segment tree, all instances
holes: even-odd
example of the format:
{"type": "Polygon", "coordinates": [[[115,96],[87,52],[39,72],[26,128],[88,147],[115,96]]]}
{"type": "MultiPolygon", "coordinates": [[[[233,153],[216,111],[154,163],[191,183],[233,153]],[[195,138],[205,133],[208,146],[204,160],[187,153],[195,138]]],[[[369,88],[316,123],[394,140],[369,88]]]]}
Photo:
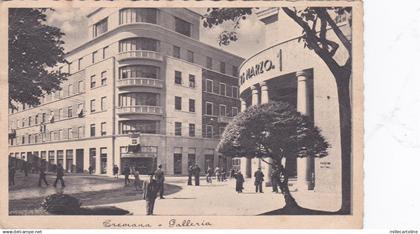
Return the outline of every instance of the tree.
{"type": "Polygon", "coordinates": [[[53,68],[62,63],[66,63],[62,37],[64,35],[59,28],[51,26],[45,24],[46,20],[46,13],[49,9],[33,8],[10,8],[9,13],[9,106],[15,109],[15,103],[20,103],[30,105],[36,105],[40,104],[39,98],[46,93],[50,93],[56,90],[61,90],[60,85],[62,81],[66,80],[67,74],[58,71],[53,68]]]}
{"type": "MultiPolygon", "coordinates": [[[[337,88],[339,107],[340,131],[342,179],[341,178],[342,196],[342,205],[339,213],[346,214],[350,214],[351,210],[351,145],[352,115],[350,99],[350,85],[352,70],[352,43],[344,34],[340,28],[332,18],[330,13],[333,12],[338,15],[351,14],[352,8],[348,7],[320,8],[322,7],[308,7],[301,10],[287,7],[282,7],[283,12],[295,22],[302,30],[302,35],[299,40],[304,42],[304,47],[315,52],[328,67],[334,76],[337,88]],[[334,57],[337,50],[340,46],[344,47],[348,55],[344,64],[340,64],[334,57]],[[331,39],[332,35],[338,38],[338,42],[331,39]],[[329,37],[327,31],[332,31],[329,37]]],[[[239,26],[241,20],[244,20],[252,12],[251,8],[209,8],[207,13],[203,17],[203,26],[211,28],[224,22],[229,21],[234,23],[233,31],[223,31],[219,37],[219,45],[227,45],[232,41],[236,41],[238,37],[235,31],[239,26]]],[[[348,23],[351,25],[351,18],[348,23]]]]}
{"type": "Polygon", "coordinates": [[[288,171],[290,170],[288,162],[292,157],[322,157],[327,156],[327,149],[329,145],[321,134],[319,130],[308,117],[301,114],[292,106],[284,102],[272,102],[264,104],[252,106],[237,115],[227,126],[218,145],[217,150],[226,156],[237,157],[254,157],[259,158],[268,163],[264,158],[273,158],[273,165],[278,167],[282,175],[284,175],[284,180],[280,185],[284,195],[285,205],[284,209],[292,211],[300,208],[290,192],[288,186],[288,171]]]}

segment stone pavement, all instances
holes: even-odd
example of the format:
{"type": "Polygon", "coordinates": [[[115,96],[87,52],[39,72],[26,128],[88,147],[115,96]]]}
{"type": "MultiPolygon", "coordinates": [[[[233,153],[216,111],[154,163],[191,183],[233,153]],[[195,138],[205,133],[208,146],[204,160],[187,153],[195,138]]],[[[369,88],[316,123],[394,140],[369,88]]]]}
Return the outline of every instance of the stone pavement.
{"type": "MultiPolygon", "coordinates": [[[[245,191],[241,194],[236,193],[235,188],[235,181],[232,179],[225,182],[217,182],[213,180],[213,184],[207,184],[204,178],[200,181],[200,186],[186,186],[186,178],[182,177],[167,177],[166,182],[172,184],[182,186],[182,190],[173,194],[165,196],[167,199],[157,199],[155,205],[155,215],[222,215],[256,215],[273,210],[281,208],[284,204],[283,199],[281,194],[276,194],[271,192],[271,188],[265,188],[265,192],[256,194],[254,190],[253,181],[249,179],[244,183],[245,191]]],[[[128,210],[135,215],[145,215],[146,200],[135,201],[112,204],[120,208],[128,210]]]]}

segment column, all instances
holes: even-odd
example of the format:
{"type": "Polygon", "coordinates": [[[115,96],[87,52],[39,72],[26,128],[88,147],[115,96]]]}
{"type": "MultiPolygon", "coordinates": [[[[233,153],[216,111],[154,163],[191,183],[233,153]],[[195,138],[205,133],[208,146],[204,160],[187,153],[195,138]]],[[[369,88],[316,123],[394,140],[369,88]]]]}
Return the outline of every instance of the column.
{"type": "Polygon", "coordinates": [[[241,112],[245,111],[247,107],[246,102],[243,98],[240,98],[241,106],[240,112],[241,110],[241,112]]]}
{"type": "MultiPolygon", "coordinates": [[[[297,84],[297,111],[304,115],[310,115],[309,103],[309,99],[308,80],[307,73],[303,71],[298,71],[300,72],[296,72],[297,84]]],[[[309,179],[309,171],[310,167],[308,167],[309,160],[307,156],[304,158],[297,158],[297,189],[303,191],[308,190],[309,182],[308,177],[309,179]]]]}
{"type": "MultiPolygon", "coordinates": [[[[266,82],[262,82],[260,83],[261,91],[261,104],[267,103],[269,102],[269,98],[268,87],[266,82]]],[[[264,165],[265,170],[263,172],[265,175],[265,185],[267,186],[271,186],[271,176],[272,166],[268,164],[266,165],[264,165]]],[[[272,158],[264,158],[265,161],[272,164],[273,162],[272,158]]],[[[260,164],[267,164],[264,162],[260,162],[260,164]]]]}
{"type": "Polygon", "coordinates": [[[252,97],[251,100],[251,102],[252,100],[251,105],[258,105],[259,103],[258,97],[259,95],[259,91],[257,87],[255,86],[251,86],[252,97]]]}

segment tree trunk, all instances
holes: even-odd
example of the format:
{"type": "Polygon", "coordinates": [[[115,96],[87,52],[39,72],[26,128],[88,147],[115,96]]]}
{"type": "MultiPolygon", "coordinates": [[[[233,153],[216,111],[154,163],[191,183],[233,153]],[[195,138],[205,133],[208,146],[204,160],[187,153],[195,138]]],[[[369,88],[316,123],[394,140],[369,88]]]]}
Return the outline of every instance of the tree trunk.
{"type": "Polygon", "coordinates": [[[342,204],[340,209],[338,213],[345,214],[351,214],[351,198],[352,200],[351,191],[352,187],[351,186],[352,179],[351,174],[352,165],[351,156],[352,138],[351,140],[352,120],[352,116],[350,94],[350,78],[351,74],[342,69],[334,74],[337,85],[339,108],[340,129],[341,143],[341,160],[342,176],[341,180],[342,188],[342,204]]]}
{"type": "Polygon", "coordinates": [[[285,203],[284,209],[292,209],[301,208],[293,197],[289,189],[288,182],[288,177],[289,177],[286,169],[279,162],[279,165],[280,175],[284,175],[284,181],[282,182],[279,177],[280,184],[280,188],[282,193],[284,197],[285,203]]]}

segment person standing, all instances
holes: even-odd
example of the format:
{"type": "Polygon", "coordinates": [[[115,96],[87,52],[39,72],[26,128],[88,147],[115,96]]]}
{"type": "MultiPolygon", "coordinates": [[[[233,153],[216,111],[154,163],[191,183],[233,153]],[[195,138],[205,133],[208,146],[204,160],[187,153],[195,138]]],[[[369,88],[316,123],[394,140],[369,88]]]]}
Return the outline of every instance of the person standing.
{"type": "Polygon", "coordinates": [[[140,189],[141,185],[140,182],[141,184],[140,177],[139,179],[140,174],[138,170],[136,170],[133,174],[134,178],[134,182],[135,190],[137,191],[141,189],[141,187],[140,189]]]}
{"type": "Polygon", "coordinates": [[[14,179],[16,171],[15,167],[12,165],[9,167],[9,185],[15,185],[14,179]]]}
{"type": "Polygon", "coordinates": [[[274,166],[271,172],[271,176],[270,174],[272,187],[272,192],[278,193],[279,179],[279,170],[277,166],[274,166]]]}
{"type": "Polygon", "coordinates": [[[91,176],[93,172],[93,167],[91,166],[89,166],[88,171],[91,176]]]}
{"type": "Polygon", "coordinates": [[[242,192],[244,188],[243,189],[244,178],[240,171],[234,175],[234,177],[236,180],[236,190],[238,193],[242,193],[242,192]]]}
{"type": "Polygon", "coordinates": [[[38,186],[40,187],[42,186],[42,182],[44,182],[47,187],[49,185],[46,179],[46,169],[42,164],[41,167],[39,169],[39,177],[38,186]]]}
{"type": "Polygon", "coordinates": [[[196,164],[194,167],[194,171],[192,172],[194,172],[195,186],[199,186],[200,184],[200,171],[201,171],[200,167],[196,164]]]}
{"type": "Polygon", "coordinates": [[[225,168],[223,167],[222,167],[221,171],[220,175],[221,173],[221,180],[222,182],[226,180],[226,173],[227,173],[225,168]]]}
{"type": "Polygon", "coordinates": [[[261,192],[259,193],[263,193],[262,188],[262,184],[264,180],[264,175],[262,171],[261,172],[261,168],[257,168],[259,169],[254,173],[255,181],[254,185],[255,184],[256,193],[261,192]]]}
{"type": "Polygon", "coordinates": [[[115,178],[119,179],[118,178],[119,169],[117,165],[114,165],[113,168],[113,172],[114,178],[115,178]]]}
{"type": "Polygon", "coordinates": [[[128,185],[130,182],[129,176],[130,174],[130,168],[126,165],[123,171],[123,172],[125,179],[125,185],[128,185]]]}
{"type": "Polygon", "coordinates": [[[210,167],[209,166],[207,170],[206,179],[207,183],[212,183],[213,169],[210,167]]]}
{"type": "Polygon", "coordinates": [[[154,174],[156,181],[158,185],[159,191],[159,195],[160,199],[166,199],[163,197],[164,191],[164,179],[165,181],[164,173],[162,169],[162,165],[159,165],[157,170],[156,170],[154,174]]]}
{"type": "Polygon", "coordinates": [[[188,168],[188,180],[187,185],[192,185],[193,168],[193,167],[191,164],[188,168]]]}
{"type": "Polygon", "coordinates": [[[23,166],[25,177],[29,176],[28,175],[29,168],[29,164],[26,162],[25,161],[23,166]]]}
{"type": "Polygon", "coordinates": [[[53,185],[55,188],[56,186],[58,181],[60,180],[62,188],[63,187],[65,187],[64,178],[63,180],[64,173],[64,169],[60,163],[57,164],[56,175],[56,179],[53,185]]]}
{"type": "Polygon", "coordinates": [[[221,172],[219,167],[216,167],[215,169],[215,173],[217,181],[220,182],[221,180],[221,176],[220,178],[221,174],[220,175],[221,172]]]}
{"type": "Polygon", "coordinates": [[[235,168],[232,168],[230,172],[230,177],[233,178],[234,178],[236,173],[235,168]]]}
{"type": "Polygon", "coordinates": [[[143,197],[146,201],[146,214],[149,215],[153,215],[154,206],[157,195],[158,190],[158,186],[156,180],[153,179],[153,174],[154,173],[150,174],[149,181],[145,180],[143,184],[143,197]]]}

